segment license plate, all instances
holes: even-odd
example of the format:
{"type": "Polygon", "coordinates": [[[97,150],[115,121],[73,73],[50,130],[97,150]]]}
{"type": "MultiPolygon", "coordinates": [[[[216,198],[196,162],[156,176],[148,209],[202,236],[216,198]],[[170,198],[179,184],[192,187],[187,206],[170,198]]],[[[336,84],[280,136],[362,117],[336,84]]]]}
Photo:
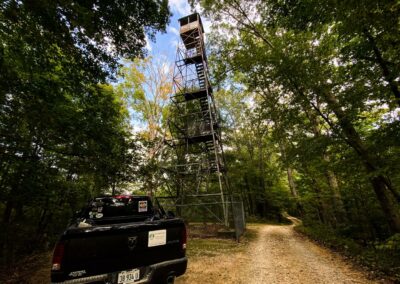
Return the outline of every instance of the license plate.
{"type": "Polygon", "coordinates": [[[118,284],[128,284],[133,283],[138,280],[139,280],[140,276],[140,272],[139,269],[132,269],[134,270],[123,271],[118,274],[118,284]]]}

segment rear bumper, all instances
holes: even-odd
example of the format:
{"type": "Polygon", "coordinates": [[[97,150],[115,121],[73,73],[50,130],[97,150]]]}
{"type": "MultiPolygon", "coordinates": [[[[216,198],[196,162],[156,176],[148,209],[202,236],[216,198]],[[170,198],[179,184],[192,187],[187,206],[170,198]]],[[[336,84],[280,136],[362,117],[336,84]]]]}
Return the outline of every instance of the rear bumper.
{"type": "MultiPolygon", "coordinates": [[[[152,283],[164,283],[168,276],[173,275],[177,277],[184,274],[186,270],[187,266],[187,258],[183,256],[183,258],[172,260],[162,262],[145,267],[143,271],[143,277],[140,278],[140,280],[136,281],[135,284],[152,283]]],[[[118,274],[120,271],[111,273],[96,275],[74,279],[67,280],[62,282],[51,282],[51,284],[78,284],[98,282],[112,284],[117,283],[118,274]]]]}

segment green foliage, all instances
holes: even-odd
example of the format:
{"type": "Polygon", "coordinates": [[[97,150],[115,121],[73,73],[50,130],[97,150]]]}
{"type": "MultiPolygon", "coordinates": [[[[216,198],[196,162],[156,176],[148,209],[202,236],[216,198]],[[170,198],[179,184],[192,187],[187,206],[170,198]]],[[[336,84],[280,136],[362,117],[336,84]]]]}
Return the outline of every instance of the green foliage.
{"type": "Polygon", "coordinates": [[[220,90],[216,95],[216,99],[224,121],[224,144],[227,149],[225,151],[228,168],[228,175],[233,193],[240,196],[244,203],[246,211],[251,215],[256,215],[274,221],[282,222],[284,219],[281,213],[294,206],[287,188],[284,171],[282,171],[276,149],[276,144],[272,141],[268,126],[264,124],[264,121],[257,110],[252,105],[258,99],[245,92],[240,92],[235,90],[225,91],[220,90]]]}
{"type": "Polygon", "coordinates": [[[376,248],[380,250],[386,251],[397,252],[398,255],[400,252],[400,234],[395,234],[389,238],[384,242],[380,244],[376,245],[376,248]]]}
{"type": "MultiPolygon", "coordinates": [[[[230,157],[233,179],[242,190],[247,186],[242,181],[250,177],[252,191],[282,209],[301,216],[305,225],[317,239],[362,255],[372,263],[379,263],[383,269],[393,274],[398,266],[398,254],[392,250],[394,261],[383,255],[381,250],[368,244],[375,243],[396,245],[396,236],[392,241],[384,241],[400,231],[399,161],[399,113],[400,97],[398,80],[399,74],[399,33],[398,18],[399,6],[396,1],[333,2],[329,1],[269,1],[227,0],[222,1],[203,0],[191,2],[200,3],[214,23],[211,38],[212,53],[210,57],[214,77],[221,87],[230,87],[219,101],[230,102],[234,117],[227,115],[226,122],[238,121],[227,134],[233,151],[230,157]],[[263,167],[258,163],[252,163],[252,155],[259,161],[262,153],[266,153],[263,167]],[[260,176],[269,186],[259,186],[260,176]],[[282,194],[290,188],[291,198],[282,194]]],[[[268,212],[274,212],[274,208],[268,208],[268,212]]]]}
{"type": "MultiPolygon", "coordinates": [[[[309,224],[322,223],[334,228],[353,227],[346,232],[354,237],[361,236],[365,239],[384,238],[400,230],[398,155],[398,111],[397,107],[398,85],[394,78],[398,77],[398,68],[391,64],[400,60],[394,44],[399,38],[393,35],[399,30],[397,25],[387,26],[383,18],[399,10],[392,0],[377,4],[371,0],[356,4],[328,2],[284,1],[200,1],[209,17],[216,20],[211,38],[214,76],[218,81],[224,78],[223,85],[233,86],[244,95],[242,101],[250,100],[254,104],[249,113],[239,109],[252,124],[244,126],[248,131],[260,124],[258,131],[243,139],[247,143],[264,131],[266,142],[259,143],[261,151],[269,151],[268,172],[282,172],[271,176],[273,197],[279,191],[279,176],[283,177],[283,171],[287,170],[288,182],[297,210],[309,224]]],[[[253,150],[242,146],[243,152],[251,154],[253,150]]],[[[255,157],[260,157],[260,152],[256,152],[255,157]]],[[[244,132],[239,126],[238,133],[244,132]]]]}
{"type": "Polygon", "coordinates": [[[332,228],[322,225],[312,226],[314,227],[300,226],[295,229],[299,231],[304,234],[305,234],[321,243],[325,246],[344,251],[348,251],[352,254],[356,255],[362,252],[362,247],[351,239],[338,236],[332,228]]]}
{"type": "Polygon", "coordinates": [[[302,226],[297,226],[296,230],[304,234],[327,247],[340,252],[359,264],[367,267],[379,275],[382,274],[390,277],[392,280],[397,281],[400,279],[400,258],[399,241],[400,239],[397,233],[385,241],[379,241],[369,242],[362,245],[356,242],[351,238],[344,237],[339,233],[331,228],[321,225],[318,226],[314,225],[310,227],[302,226]]]}
{"type": "Polygon", "coordinates": [[[105,80],[114,77],[120,56],[133,57],[142,55],[146,34],[152,37],[157,30],[165,30],[169,15],[167,1],[149,1],[100,2],[92,1],[2,1],[0,5],[0,213],[0,254],[1,264],[11,264],[18,255],[29,253],[34,249],[47,248],[63,229],[75,211],[92,196],[116,189],[121,184],[131,181],[136,170],[135,143],[131,140],[128,111],[123,100],[105,80]]]}
{"type": "MultiPolygon", "coordinates": [[[[1,182],[1,199],[4,229],[1,236],[2,244],[8,251],[5,256],[10,260],[11,255],[25,253],[44,245],[44,241],[52,241],[63,229],[75,211],[89,198],[132,178],[132,168],[135,157],[128,152],[133,146],[128,133],[126,112],[116,98],[111,87],[99,87],[90,88],[90,93],[81,100],[70,100],[66,98],[53,106],[61,111],[59,115],[49,120],[47,125],[40,127],[35,119],[28,120],[25,116],[13,119],[25,128],[18,128],[15,134],[20,135],[22,143],[7,139],[3,140],[1,182]]],[[[3,129],[5,134],[8,129],[3,129]]]]}
{"type": "Polygon", "coordinates": [[[2,49],[17,48],[18,57],[14,57],[15,62],[22,59],[35,61],[51,46],[61,49],[67,58],[80,66],[78,70],[70,70],[78,73],[83,70],[92,80],[104,80],[104,75],[111,75],[111,71],[117,66],[117,61],[120,57],[133,58],[143,54],[143,48],[146,44],[145,37],[145,32],[151,37],[159,30],[164,31],[170,15],[167,1],[145,0],[147,1],[126,1],[122,2],[106,1],[69,1],[65,2],[45,1],[4,1],[0,7],[2,25],[0,29],[1,38],[16,35],[13,44],[3,44],[2,49]],[[29,50],[24,48],[28,45],[36,48],[29,50]],[[20,53],[21,49],[25,49],[25,54],[20,53]],[[35,56],[28,54],[33,52],[35,56]]]}

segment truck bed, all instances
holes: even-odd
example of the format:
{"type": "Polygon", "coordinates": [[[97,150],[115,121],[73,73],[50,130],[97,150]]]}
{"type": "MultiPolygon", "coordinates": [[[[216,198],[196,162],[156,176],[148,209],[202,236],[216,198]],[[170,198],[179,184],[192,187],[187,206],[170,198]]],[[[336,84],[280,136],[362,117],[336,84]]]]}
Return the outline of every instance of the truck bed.
{"type": "MultiPolygon", "coordinates": [[[[176,276],[184,273],[186,268],[185,250],[186,246],[186,230],[183,221],[177,217],[170,219],[150,220],[112,224],[96,225],[85,227],[80,227],[76,224],[68,228],[61,237],[58,245],[62,248],[62,259],[59,271],[52,271],[51,279],[53,283],[69,283],[67,281],[89,278],[93,276],[106,275],[113,284],[119,272],[135,269],[139,269],[140,273],[139,281],[145,279],[151,271],[150,267],[158,264],[180,259],[185,260],[184,266],[180,266],[179,271],[174,272],[176,276]]],[[[70,283],[90,283],[88,282],[77,282],[70,283]]]]}

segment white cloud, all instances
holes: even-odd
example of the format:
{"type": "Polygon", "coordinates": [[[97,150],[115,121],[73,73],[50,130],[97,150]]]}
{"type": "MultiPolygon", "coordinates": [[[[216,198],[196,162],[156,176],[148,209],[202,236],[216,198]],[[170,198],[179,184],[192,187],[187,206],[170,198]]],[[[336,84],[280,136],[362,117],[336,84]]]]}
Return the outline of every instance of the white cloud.
{"type": "Polygon", "coordinates": [[[131,120],[132,129],[131,130],[132,134],[134,135],[138,133],[143,132],[145,129],[146,131],[146,126],[141,123],[137,121],[131,120]]]}
{"type": "Polygon", "coordinates": [[[165,61],[165,62],[162,66],[162,72],[165,74],[163,75],[168,75],[170,74],[171,66],[169,63],[170,62],[165,61]]]}
{"type": "MultiPolygon", "coordinates": [[[[195,12],[202,14],[203,8],[197,3],[194,8],[192,10],[187,0],[170,0],[169,3],[170,8],[174,14],[175,13],[176,13],[180,16],[186,16],[195,12]]],[[[201,16],[203,25],[205,32],[206,33],[210,32],[211,25],[211,21],[203,16],[201,16]]],[[[174,34],[179,36],[179,30],[171,26],[168,27],[168,32],[170,32],[174,34]]]]}
{"type": "Polygon", "coordinates": [[[176,39],[172,39],[170,42],[170,46],[175,49],[178,47],[179,43],[180,42],[176,39]]]}
{"type": "Polygon", "coordinates": [[[194,8],[194,11],[198,12],[201,16],[201,18],[205,33],[209,33],[212,24],[210,20],[203,15],[202,15],[204,10],[203,9],[200,5],[201,4],[197,3],[196,4],[194,8]]]}
{"type": "Polygon", "coordinates": [[[176,27],[169,26],[167,29],[167,31],[174,34],[178,36],[180,36],[180,34],[178,30],[179,29],[174,28],[176,27]]]}
{"type": "Polygon", "coordinates": [[[115,55],[116,49],[112,39],[106,36],[104,38],[104,44],[105,50],[109,53],[113,55],[115,55]]]}
{"type": "Polygon", "coordinates": [[[182,16],[184,16],[190,14],[191,10],[190,6],[187,0],[170,0],[169,3],[171,9],[173,13],[177,13],[182,16]]]}
{"type": "Polygon", "coordinates": [[[203,16],[202,17],[202,22],[204,29],[205,33],[209,33],[211,28],[212,23],[211,22],[211,21],[203,16]]]}
{"type": "Polygon", "coordinates": [[[147,37],[147,34],[145,38],[146,42],[146,48],[150,53],[152,51],[152,47],[150,39],[147,37]]]}

